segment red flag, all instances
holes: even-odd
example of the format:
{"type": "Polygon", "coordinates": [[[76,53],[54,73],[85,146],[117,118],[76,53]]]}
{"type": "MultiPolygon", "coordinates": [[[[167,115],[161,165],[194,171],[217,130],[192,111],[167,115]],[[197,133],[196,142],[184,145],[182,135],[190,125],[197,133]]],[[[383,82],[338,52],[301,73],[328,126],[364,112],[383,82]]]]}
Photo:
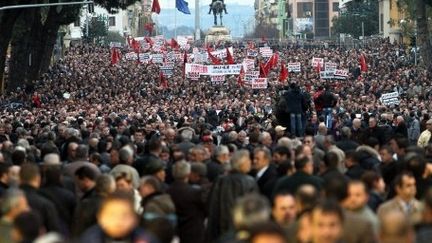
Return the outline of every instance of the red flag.
{"type": "Polygon", "coordinates": [[[137,41],[133,38],[131,42],[131,45],[133,49],[135,52],[139,52],[139,47],[140,45],[138,41],[137,41]]]}
{"type": "Polygon", "coordinates": [[[160,6],[159,1],[157,0],[153,0],[151,11],[152,12],[156,12],[154,13],[160,14],[161,9],[160,6]]]}
{"type": "Polygon", "coordinates": [[[150,37],[144,37],[145,41],[150,44],[150,47],[152,47],[154,43],[150,37]]]}
{"type": "Polygon", "coordinates": [[[168,80],[164,77],[163,72],[160,71],[160,81],[161,87],[166,88],[164,89],[168,88],[168,80]]]}
{"type": "Polygon", "coordinates": [[[272,64],[272,68],[277,67],[279,59],[279,55],[278,52],[275,52],[272,57],[273,57],[272,64]]]}
{"type": "Polygon", "coordinates": [[[207,50],[209,58],[210,58],[212,63],[215,65],[219,65],[221,64],[221,60],[220,60],[216,57],[212,55],[209,48],[207,50]]]}
{"type": "Polygon", "coordinates": [[[180,46],[177,41],[173,38],[172,37],[170,44],[171,48],[176,49],[178,49],[180,46]]]}
{"type": "Polygon", "coordinates": [[[183,70],[182,75],[183,79],[185,79],[186,69],[187,57],[187,53],[185,50],[183,60],[183,70]]]}
{"type": "Polygon", "coordinates": [[[360,57],[360,68],[361,72],[367,72],[368,70],[368,69],[365,58],[364,54],[361,54],[360,57]]]}
{"type": "Polygon", "coordinates": [[[241,85],[241,87],[244,86],[244,82],[243,79],[245,74],[244,70],[243,65],[242,65],[239,76],[238,75],[238,79],[237,81],[240,87],[241,85]]]}
{"type": "Polygon", "coordinates": [[[279,81],[282,82],[286,81],[286,78],[287,80],[289,74],[287,69],[285,65],[285,62],[282,62],[281,67],[279,78],[279,81]]]}
{"type": "Polygon", "coordinates": [[[148,34],[151,35],[153,31],[154,27],[154,23],[147,23],[144,25],[144,29],[147,30],[148,34]]]}
{"type": "Polygon", "coordinates": [[[111,51],[111,65],[113,65],[117,64],[120,58],[118,51],[116,48],[112,48],[111,51]]]}
{"type": "Polygon", "coordinates": [[[265,66],[266,65],[264,65],[260,62],[259,61],[259,66],[260,78],[266,78],[268,73],[268,71],[265,66]]]}
{"type": "Polygon", "coordinates": [[[316,68],[316,70],[319,74],[321,71],[321,64],[322,63],[318,62],[316,68]]]}
{"type": "Polygon", "coordinates": [[[226,49],[227,56],[226,59],[227,60],[227,64],[232,64],[236,63],[234,61],[234,59],[230,52],[228,46],[226,49]]]}

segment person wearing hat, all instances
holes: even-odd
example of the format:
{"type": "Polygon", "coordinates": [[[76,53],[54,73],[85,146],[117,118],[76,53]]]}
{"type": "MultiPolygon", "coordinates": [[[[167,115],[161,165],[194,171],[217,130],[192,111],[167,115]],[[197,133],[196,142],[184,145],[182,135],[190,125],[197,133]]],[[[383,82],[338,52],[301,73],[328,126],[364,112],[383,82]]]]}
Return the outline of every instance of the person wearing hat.
{"type": "Polygon", "coordinates": [[[143,171],[143,175],[150,175],[155,177],[162,183],[164,183],[166,177],[165,166],[161,160],[159,158],[151,157],[150,159],[149,157],[148,163],[144,166],[143,171]]]}
{"type": "Polygon", "coordinates": [[[275,128],[275,132],[276,138],[275,140],[277,141],[282,137],[286,134],[285,133],[286,127],[280,126],[282,125],[277,125],[275,128]]]}

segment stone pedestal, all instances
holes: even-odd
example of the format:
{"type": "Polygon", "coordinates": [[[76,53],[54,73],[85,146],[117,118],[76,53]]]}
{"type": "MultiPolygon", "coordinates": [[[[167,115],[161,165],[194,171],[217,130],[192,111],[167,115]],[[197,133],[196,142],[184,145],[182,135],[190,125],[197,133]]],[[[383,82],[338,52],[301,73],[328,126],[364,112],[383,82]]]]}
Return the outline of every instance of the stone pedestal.
{"type": "Polygon", "coordinates": [[[232,38],[230,34],[230,30],[227,27],[223,26],[214,26],[210,28],[209,29],[206,35],[205,40],[206,43],[210,43],[222,41],[232,41],[232,38]]]}

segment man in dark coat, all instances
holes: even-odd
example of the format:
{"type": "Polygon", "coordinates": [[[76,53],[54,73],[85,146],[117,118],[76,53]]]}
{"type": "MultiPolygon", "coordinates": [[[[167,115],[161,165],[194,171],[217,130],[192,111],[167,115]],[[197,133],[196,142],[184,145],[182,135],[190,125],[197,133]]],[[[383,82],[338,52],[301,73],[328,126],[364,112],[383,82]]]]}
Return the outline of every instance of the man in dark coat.
{"type": "Polygon", "coordinates": [[[143,176],[145,168],[150,161],[152,160],[159,159],[159,154],[161,153],[162,149],[162,145],[160,140],[155,138],[153,138],[149,140],[148,145],[148,153],[146,153],[141,157],[137,159],[133,165],[134,168],[138,171],[139,175],[139,176],[143,176]]]}
{"type": "Polygon", "coordinates": [[[271,161],[271,152],[265,147],[259,147],[255,149],[253,162],[255,173],[254,173],[258,186],[260,190],[261,194],[265,195],[270,201],[275,184],[278,177],[278,173],[275,165],[270,163],[271,161]]]}
{"type": "Polygon", "coordinates": [[[322,104],[323,109],[325,117],[325,123],[328,129],[332,127],[333,119],[333,113],[332,115],[333,109],[337,103],[337,99],[335,95],[331,92],[330,85],[326,85],[325,90],[318,98],[317,101],[318,103],[322,104]]]}
{"type": "Polygon", "coordinates": [[[290,86],[290,90],[286,92],[283,96],[286,102],[286,113],[288,113],[290,117],[290,131],[292,135],[298,136],[302,136],[303,134],[302,114],[304,111],[305,103],[305,99],[298,86],[294,82],[290,86]]]}
{"type": "Polygon", "coordinates": [[[207,168],[207,178],[208,178],[210,182],[214,182],[220,175],[224,174],[225,170],[224,166],[229,160],[229,151],[228,147],[224,145],[219,145],[216,149],[214,153],[213,159],[206,164],[207,168]]]}
{"type": "Polygon", "coordinates": [[[291,176],[286,176],[279,179],[274,190],[274,194],[281,191],[286,191],[295,194],[298,188],[303,185],[308,184],[312,185],[319,191],[322,186],[322,180],[318,177],[313,176],[313,160],[305,156],[296,159],[295,164],[296,172],[291,176]]]}
{"type": "Polygon", "coordinates": [[[35,164],[28,163],[21,166],[20,175],[21,188],[24,192],[31,209],[38,213],[45,228],[47,232],[54,231],[61,232],[59,225],[59,218],[58,213],[53,203],[44,197],[40,195],[38,191],[41,184],[41,177],[39,167],[35,164]]]}
{"type": "Polygon", "coordinates": [[[237,198],[249,193],[258,192],[258,187],[253,177],[247,175],[251,169],[251,162],[249,152],[245,150],[239,150],[231,158],[232,171],[228,175],[219,177],[213,186],[210,196],[209,202],[210,202],[208,222],[208,237],[207,242],[215,242],[222,236],[234,228],[232,220],[232,210],[237,198]]]}
{"type": "Polygon", "coordinates": [[[176,162],[173,167],[173,175],[175,180],[173,184],[168,188],[167,192],[171,197],[174,203],[176,210],[178,221],[178,231],[180,242],[189,243],[200,243],[205,242],[204,236],[205,230],[204,222],[206,217],[205,212],[205,205],[202,199],[202,189],[198,186],[193,186],[188,184],[189,176],[191,172],[191,165],[184,161],[176,162]]]}

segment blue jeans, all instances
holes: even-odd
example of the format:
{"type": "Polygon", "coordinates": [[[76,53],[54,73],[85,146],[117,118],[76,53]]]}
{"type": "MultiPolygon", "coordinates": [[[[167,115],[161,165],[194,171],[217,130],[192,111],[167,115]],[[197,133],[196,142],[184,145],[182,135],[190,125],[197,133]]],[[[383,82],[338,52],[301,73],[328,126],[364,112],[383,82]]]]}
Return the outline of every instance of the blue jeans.
{"type": "Polygon", "coordinates": [[[324,108],[325,122],[326,127],[330,129],[332,128],[332,116],[333,108],[324,108]]]}
{"type": "Polygon", "coordinates": [[[294,135],[298,137],[302,136],[303,132],[302,117],[300,113],[296,114],[294,113],[290,113],[290,120],[291,130],[290,130],[292,135],[294,135]]]}

